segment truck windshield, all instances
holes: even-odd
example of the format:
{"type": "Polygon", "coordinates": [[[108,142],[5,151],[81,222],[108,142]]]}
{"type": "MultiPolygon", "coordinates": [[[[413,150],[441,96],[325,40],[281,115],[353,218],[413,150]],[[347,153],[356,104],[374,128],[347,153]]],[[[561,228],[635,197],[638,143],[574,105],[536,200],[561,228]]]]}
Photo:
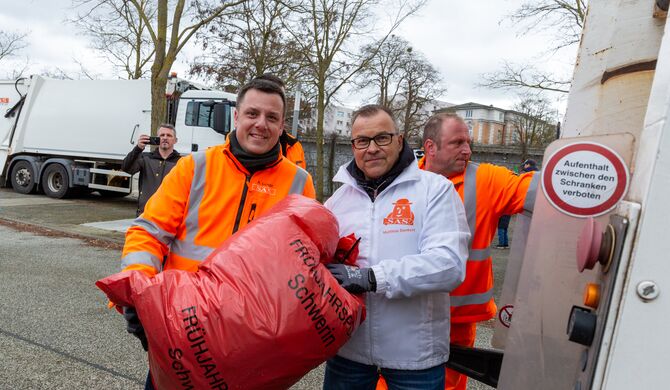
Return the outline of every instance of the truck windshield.
{"type": "Polygon", "coordinates": [[[185,124],[189,126],[212,127],[212,123],[213,115],[212,105],[201,104],[201,102],[188,102],[187,107],[185,118],[185,124]]]}

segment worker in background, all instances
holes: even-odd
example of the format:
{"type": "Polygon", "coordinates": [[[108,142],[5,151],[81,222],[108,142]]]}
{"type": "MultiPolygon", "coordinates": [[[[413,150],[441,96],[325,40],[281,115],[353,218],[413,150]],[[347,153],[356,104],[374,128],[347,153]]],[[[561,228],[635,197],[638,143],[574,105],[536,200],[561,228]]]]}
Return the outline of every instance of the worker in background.
{"type": "Polygon", "coordinates": [[[148,200],[156,191],[167,174],[173,169],[180,157],[179,153],[174,150],[174,146],[177,142],[177,137],[175,127],[169,124],[163,124],[158,127],[157,135],[159,139],[158,147],[153,152],[143,153],[147,144],[150,144],[150,136],[144,134],[140,135],[136,145],[124,159],[121,166],[121,170],[132,175],[139,172],[139,189],[138,204],[136,215],[137,217],[143,212],[145,205],[148,200]]]}
{"type": "MultiPolygon", "coordinates": [[[[150,276],[167,269],[194,271],[204,259],[234,233],[252,221],[289,194],[299,194],[314,198],[315,192],[311,176],[303,169],[292,163],[281,155],[279,140],[284,122],[285,98],[283,90],[276,84],[266,80],[254,79],[239,90],[234,118],[236,130],[231,133],[226,143],[182,158],[147,203],[143,214],[137,218],[127,232],[122,257],[122,270],[138,270],[150,276]]],[[[124,315],[128,323],[127,330],[139,338],[146,350],[146,336],[134,308],[124,308],[124,315]]],[[[147,388],[152,389],[150,376],[147,381],[147,388]]]]}
{"type": "MultiPolygon", "coordinates": [[[[463,119],[454,114],[441,113],[431,116],[424,127],[423,142],[425,152],[424,169],[440,174],[452,181],[459,195],[464,203],[471,234],[465,281],[451,293],[451,343],[458,345],[472,347],[475,341],[477,322],[489,320],[496,315],[497,310],[493,297],[493,274],[490,246],[497,229],[498,220],[503,214],[511,215],[532,210],[539,177],[527,172],[518,176],[507,168],[485,163],[479,164],[469,161],[471,156],[469,129],[463,119]]],[[[446,389],[466,389],[467,377],[447,368],[446,389]]]]}
{"type": "Polygon", "coordinates": [[[521,172],[523,173],[535,171],[536,171],[540,170],[538,169],[536,161],[532,159],[526,159],[521,165],[521,172]]]}
{"type": "MultiPolygon", "coordinates": [[[[284,156],[297,165],[306,170],[306,163],[304,154],[304,150],[301,143],[299,142],[297,138],[290,134],[285,130],[283,130],[280,139],[282,154],[284,156]]],[[[278,77],[269,73],[264,73],[256,78],[274,82],[281,87],[281,89],[285,91],[285,86],[282,80],[278,77]]]]}
{"type": "Polygon", "coordinates": [[[449,292],[462,282],[469,232],[463,206],[452,184],[442,176],[419,170],[412,150],[399,133],[390,109],[377,105],[368,105],[357,110],[352,117],[352,139],[353,161],[341,167],[333,180],[344,184],[324,204],[336,216],[342,237],[352,233],[360,239],[357,267],[336,263],[327,267],[345,289],[353,293],[365,293],[367,318],[333,359],[327,361],[323,389],[328,390],[374,389],[378,379],[378,370],[386,377],[391,389],[442,390],[444,386],[444,365],[449,355],[449,345],[445,334],[449,333],[449,292]]]}

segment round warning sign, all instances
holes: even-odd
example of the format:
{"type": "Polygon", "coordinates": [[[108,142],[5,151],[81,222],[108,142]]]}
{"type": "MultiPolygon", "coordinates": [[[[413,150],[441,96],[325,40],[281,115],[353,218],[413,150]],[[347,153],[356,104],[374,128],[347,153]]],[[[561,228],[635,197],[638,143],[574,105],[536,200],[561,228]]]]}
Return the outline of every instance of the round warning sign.
{"type": "Polygon", "coordinates": [[[513,305],[504,305],[499,311],[498,318],[502,325],[508,328],[510,327],[512,318],[513,310],[513,305]]]}
{"type": "Polygon", "coordinates": [[[552,205],[560,211],[573,216],[582,217],[601,215],[612,209],[624,196],[628,187],[629,176],[627,168],[622,158],[610,148],[600,144],[583,142],[568,145],[561,148],[550,156],[543,167],[542,185],[544,193],[552,205]]]}

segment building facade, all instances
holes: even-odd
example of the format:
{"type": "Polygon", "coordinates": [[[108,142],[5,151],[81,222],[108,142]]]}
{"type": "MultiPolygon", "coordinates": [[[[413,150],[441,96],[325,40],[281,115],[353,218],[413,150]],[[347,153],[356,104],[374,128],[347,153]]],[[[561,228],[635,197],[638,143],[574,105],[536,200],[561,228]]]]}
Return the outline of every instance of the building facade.
{"type": "Polygon", "coordinates": [[[448,112],[457,114],[464,119],[470,130],[470,133],[473,143],[484,145],[511,145],[518,142],[518,136],[515,125],[517,113],[511,110],[507,110],[490,105],[488,106],[471,102],[436,110],[436,112],[448,112]]]}
{"type": "MultiPolygon", "coordinates": [[[[355,109],[338,105],[330,105],[326,107],[324,117],[324,135],[335,134],[339,136],[350,137],[351,133],[351,117],[355,109]]],[[[301,128],[305,130],[306,132],[311,133],[316,131],[317,121],[318,116],[316,108],[312,109],[310,117],[301,120],[301,128]]]]}

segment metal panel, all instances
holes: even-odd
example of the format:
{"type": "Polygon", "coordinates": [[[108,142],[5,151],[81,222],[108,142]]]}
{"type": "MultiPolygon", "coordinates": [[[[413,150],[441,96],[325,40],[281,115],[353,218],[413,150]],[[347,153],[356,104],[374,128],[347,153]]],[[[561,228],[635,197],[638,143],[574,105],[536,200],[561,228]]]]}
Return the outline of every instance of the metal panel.
{"type": "MultiPolygon", "coordinates": [[[[581,273],[577,270],[576,255],[577,240],[585,219],[571,216],[560,212],[550,204],[543,192],[537,196],[518,283],[512,324],[508,331],[502,368],[498,388],[519,390],[526,389],[573,389],[580,366],[584,347],[569,341],[566,332],[570,311],[573,305],[581,305],[585,284],[599,280],[600,274],[594,271],[581,273]]],[[[633,138],[629,133],[615,135],[556,140],[548,148],[545,155],[549,155],[565,145],[576,142],[596,142],[608,146],[620,155],[628,166],[631,162],[633,138]]],[[[606,214],[595,219],[602,224],[607,224],[610,215],[606,214]]]]}
{"type": "Polygon", "coordinates": [[[131,192],[129,188],[118,187],[112,186],[103,185],[90,183],[88,186],[89,188],[98,189],[123,193],[127,193],[129,194],[131,192]]]}
{"type": "Polygon", "coordinates": [[[641,219],[632,255],[627,283],[621,301],[622,309],[618,312],[615,331],[602,384],[602,389],[654,389],[667,388],[667,355],[670,348],[670,340],[667,336],[667,325],[670,320],[670,262],[666,260],[670,249],[670,241],[668,233],[668,218],[670,214],[670,204],[667,199],[670,192],[670,22],[665,25],[665,36],[659,52],[658,62],[648,106],[631,185],[631,194],[642,203],[641,219]],[[644,281],[654,282],[658,297],[651,300],[643,299],[636,289],[644,281]]]}
{"type": "Polygon", "coordinates": [[[141,132],[149,132],[150,86],[150,80],[52,80],[33,75],[31,89],[18,123],[12,153],[28,152],[116,160],[123,159],[133,146],[129,141],[134,127],[139,123],[141,132]]]}

